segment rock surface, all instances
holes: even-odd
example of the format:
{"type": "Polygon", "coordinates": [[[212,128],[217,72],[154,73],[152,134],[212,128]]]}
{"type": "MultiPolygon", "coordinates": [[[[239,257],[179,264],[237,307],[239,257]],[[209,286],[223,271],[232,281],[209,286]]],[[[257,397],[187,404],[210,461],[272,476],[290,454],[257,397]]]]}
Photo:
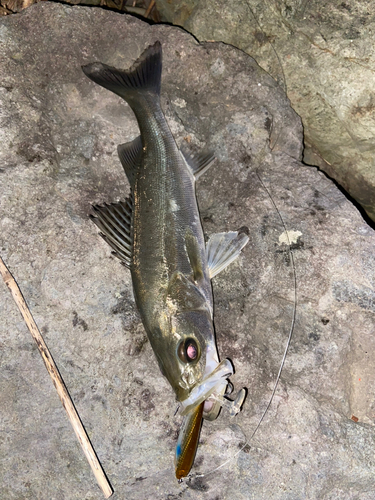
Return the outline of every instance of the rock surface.
{"type": "Polygon", "coordinates": [[[347,2],[327,2],[323,0],[273,0],[266,2],[259,0],[236,0],[229,2],[225,0],[179,0],[172,2],[168,0],[155,0],[164,19],[174,24],[182,26],[200,40],[222,41],[240,48],[250,55],[286,88],[293,107],[303,119],[305,138],[305,148],[304,159],[306,163],[318,166],[347,190],[364,208],[375,222],[375,116],[374,112],[375,94],[375,1],[351,0],[347,2]]]}
{"type": "MultiPolygon", "coordinates": [[[[235,48],[217,43],[198,44],[189,34],[175,27],[148,25],[131,17],[98,10],[42,2],[17,15],[0,20],[0,177],[0,252],[19,284],[59,368],[118,499],[316,499],[374,499],[374,426],[375,234],[333,183],[315,168],[301,165],[302,125],[279,86],[250,57],[235,48]],[[127,69],[148,44],[161,40],[164,53],[162,104],[178,144],[187,143],[193,151],[207,147],[215,149],[219,160],[200,180],[196,190],[206,234],[248,226],[251,240],[240,258],[214,280],[215,320],[220,356],[232,358],[236,369],[234,387],[248,386],[249,394],[243,412],[233,420],[224,411],[218,420],[203,426],[194,472],[208,472],[236,453],[251,435],[271,395],[291,325],[294,305],[293,270],[285,241],[285,229],[265,187],[276,204],[292,240],[298,288],[297,316],[292,342],[274,401],[254,438],[233,460],[219,471],[178,484],[174,477],[173,454],[180,422],[171,389],[161,375],[134,306],[129,272],[121,267],[88,219],[91,203],[111,202],[128,195],[128,186],[116,155],[116,145],[131,139],[139,132],[132,112],[123,101],[86,79],[79,66],[97,60],[127,69]]],[[[8,499],[68,500],[102,498],[34,344],[5,285],[0,286],[1,384],[0,497],[8,499]]]]}
{"type": "MultiPolygon", "coordinates": [[[[160,16],[153,1],[154,0],[61,0],[61,3],[67,3],[73,5],[83,5],[88,6],[103,7],[119,12],[131,13],[149,20],[153,22],[160,22],[160,16]]],[[[20,12],[25,9],[34,4],[44,0],[0,0],[0,16],[10,15],[14,13],[20,12]]]]}

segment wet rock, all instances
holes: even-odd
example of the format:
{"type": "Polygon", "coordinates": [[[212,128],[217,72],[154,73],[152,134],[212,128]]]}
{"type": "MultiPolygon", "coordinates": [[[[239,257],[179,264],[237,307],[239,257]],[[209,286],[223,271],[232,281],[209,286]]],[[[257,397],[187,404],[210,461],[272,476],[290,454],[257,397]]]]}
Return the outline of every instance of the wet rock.
{"type": "Polygon", "coordinates": [[[304,159],[306,163],[318,166],[347,190],[354,199],[361,204],[371,218],[375,221],[375,191],[374,142],[375,132],[374,109],[374,36],[375,22],[373,2],[354,0],[349,2],[301,1],[274,0],[267,2],[256,0],[237,0],[230,2],[223,0],[179,0],[172,2],[165,0],[155,0],[164,20],[182,26],[200,40],[222,41],[240,48],[249,54],[285,88],[293,107],[303,119],[305,138],[304,159]]]}
{"type": "MultiPolygon", "coordinates": [[[[374,393],[374,254],[375,234],[337,187],[315,168],[301,165],[302,126],[280,87],[245,53],[222,43],[198,43],[188,33],[171,26],[151,26],[131,17],[104,11],[41,2],[17,15],[0,20],[0,172],[0,253],[17,280],[59,368],[118,499],[215,498],[308,498],[373,499],[374,393]],[[88,217],[91,203],[112,202],[127,195],[129,188],[116,153],[116,146],[138,135],[136,120],[125,102],[86,79],[79,66],[97,60],[126,69],[155,40],[162,41],[164,58],[162,105],[178,144],[186,144],[192,151],[214,148],[218,161],[198,182],[197,193],[206,234],[247,226],[251,240],[239,259],[214,279],[215,319],[220,356],[230,356],[236,368],[233,384],[248,387],[248,398],[242,413],[232,420],[224,410],[218,421],[204,424],[194,472],[208,472],[235,454],[233,461],[215,473],[178,484],[174,477],[173,454],[179,419],[172,391],[160,372],[133,305],[129,272],[114,258],[88,217]],[[239,452],[253,432],[270,397],[292,323],[294,304],[294,274],[286,232],[292,241],[297,280],[297,315],[292,341],[275,399],[254,438],[239,452]]],[[[43,363],[5,285],[0,286],[1,384],[0,498],[45,499],[101,498],[101,494],[69,424],[43,363]]]]}

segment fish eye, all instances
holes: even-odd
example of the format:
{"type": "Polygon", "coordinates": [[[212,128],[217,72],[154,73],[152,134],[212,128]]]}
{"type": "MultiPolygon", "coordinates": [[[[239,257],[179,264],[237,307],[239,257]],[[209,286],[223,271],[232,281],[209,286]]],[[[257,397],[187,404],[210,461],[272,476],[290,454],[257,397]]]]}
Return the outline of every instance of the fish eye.
{"type": "Polygon", "coordinates": [[[191,338],[188,338],[182,341],[181,341],[177,349],[177,353],[181,361],[188,363],[194,362],[198,360],[200,355],[198,345],[195,339],[191,338]]]}

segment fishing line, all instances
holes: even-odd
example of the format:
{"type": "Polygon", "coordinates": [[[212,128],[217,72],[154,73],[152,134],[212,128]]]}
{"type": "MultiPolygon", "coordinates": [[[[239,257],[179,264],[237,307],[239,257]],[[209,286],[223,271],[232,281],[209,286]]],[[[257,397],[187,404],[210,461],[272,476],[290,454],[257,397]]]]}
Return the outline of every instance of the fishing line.
{"type": "Polygon", "coordinates": [[[284,89],[283,89],[287,95],[287,87],[285,75],[281,61],[279,56],[272,42],[268,36],[264,31],[253,11],[248,2],[244,2],[250,12],[255,21],[262,33],[266,38],[272,49],[278,61],[281,71],[283,79],[284,89]]]}
{"type": "MultiPolygon", "coordinates": [[[[286,79],[283,67],[279,56],[277,52],[275,47],[270,38],[265,32],[262,27],[249,3],[250,2],[245,2],[246,7],[247,7],[261,32],[267,40],[273,51],[277,59],[281,71],[283,83],[283,90],[287,96],[288,91],[287,86],[286,79]]],[[[270,146],[271,151],[273,151],[277,144],[282,131],[280,130],[272,147],[270,146]]],[[[281,86],[275,77],[272,76],[270,72],[264,69],[268,73],[274,78],[277,83],[281,86]]],[[[273,201],[271,202],[275,205],[273,201]]],[[[304,7],[303,9],[305,9],[305,5],[304,7]]],[[[273,121],[272,126],[273,128],[273,121]]]]}
{"type": "Polygon", "coordinates": [[[261,424],[271,405],[276,392],[291,341],[296,321],[297,301],[297,277],[295,264],[291,241],[283,218],[269,190],[261,179],[261,178],[256,168],[255,173],[261,185],[267,194],[278,215],[285,233],[288,244],[288,251],[293,272],[293,289],[294,301],[291,325],[289,331],[288,337],[279,369],[271,396],[266,407],[261,416],[254,430],[249,438],[247,438],[245,443],[238,451],[219,466],[209,472],[202,474],[197,473],[188,476],[189,479],[198,478],[207,476],[220,469],[232,461],[235,457],[241,453],[253,438],[261,424]]]}

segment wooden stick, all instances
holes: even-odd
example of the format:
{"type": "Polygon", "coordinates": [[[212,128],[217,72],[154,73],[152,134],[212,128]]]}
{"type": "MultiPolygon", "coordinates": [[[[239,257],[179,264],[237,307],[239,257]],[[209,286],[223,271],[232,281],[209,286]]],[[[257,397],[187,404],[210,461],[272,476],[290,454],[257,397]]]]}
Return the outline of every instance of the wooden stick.
{"type": "Polygon", "coordinates": [[[96,479],[106,498],[108,498],[112,495],[113,491],[108,481],[84,428],[56,365],[32,316],[29,309],[16,282],[0,256],[0,272],[6,285],[8,286],[17,305],[27,325],[29,330],[37,345],[46,367],[55,387],[77,437],[96,478],[96,479]]]}
{"type": "Polygon", "coordinates": [[[155,4],[155,0],[150,0],[149,6],[148,7],[146,11],[144,16],[146,17],[144,18],[147,18],[152,10],[155,4]]]}

